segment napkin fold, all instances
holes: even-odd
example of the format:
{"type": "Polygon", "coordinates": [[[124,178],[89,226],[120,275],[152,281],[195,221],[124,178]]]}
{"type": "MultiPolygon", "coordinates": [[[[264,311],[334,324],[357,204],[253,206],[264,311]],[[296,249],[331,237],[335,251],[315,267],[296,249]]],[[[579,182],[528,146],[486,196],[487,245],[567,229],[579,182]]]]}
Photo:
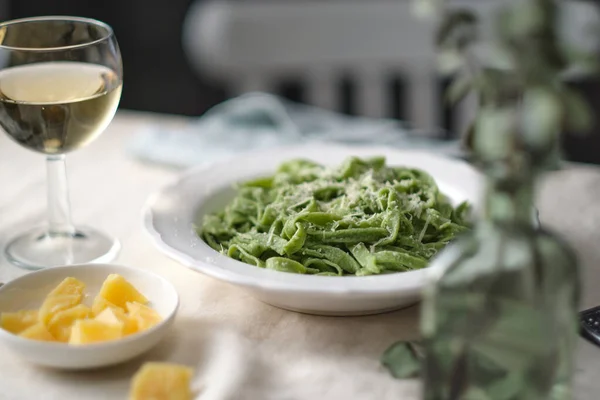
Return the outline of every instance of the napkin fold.
{"type": "Polygon", "coordinates": [[[242,95],[217,105],[183,128],[170,130],[160,126],[147,126],[135,135],[128,149],[132,155],[140,160],[180,167],[187,167],[217,161],[243,152],[274,147],[313,143],[342,143],[348,145],[382,145],[403,148],[427,149],[449,154],[459,154],[459,144],[455,141],[436,140],[416,134],[403,122],[391,119],[375,119],[360,117],[351,117],[312,106],[295,103],[270,94],[256,92],[242,95]]]}
{"type": "Polygon", "coordinates": [[[323,354],[315,354],[309,351],[301,344],[284,343],[277,341],[255,341],[242,336],[230,329],[213,329],[205,338],[204,351],[192,388],[197,392],[195,400],[297,400],[320,399],[342,400],[361,399],[417,399],[420,392],[419,382],[415,380],[394,380],[379,364],[378,358],[363,360],[344,364],[342,360],[323,354]]]}

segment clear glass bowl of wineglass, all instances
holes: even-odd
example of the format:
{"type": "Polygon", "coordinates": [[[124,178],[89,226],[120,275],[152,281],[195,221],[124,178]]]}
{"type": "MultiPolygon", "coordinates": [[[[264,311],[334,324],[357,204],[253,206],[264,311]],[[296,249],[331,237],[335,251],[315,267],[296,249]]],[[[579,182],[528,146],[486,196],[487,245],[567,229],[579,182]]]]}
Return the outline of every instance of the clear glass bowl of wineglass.
{"type": "Polygon", "coordinates": [[[120,249],[119,241],[90,227],[74,226],[71,219],[65,164],[65,154],[83,147],[98,137],[110,123],[117,109],[122,89],[122,60],[115,36],[110,26],[95,20],[75,17],[49,16],[8,21],[0,24],[0,125],[9,137],[25,148],[45,155],[47,160],[47,192],[48,222],[46,226],[31,229],[10,241],[5,250],[8,260],[23,268],[38,269],[60,265],[110,261],[116,257],[120,249]]]}

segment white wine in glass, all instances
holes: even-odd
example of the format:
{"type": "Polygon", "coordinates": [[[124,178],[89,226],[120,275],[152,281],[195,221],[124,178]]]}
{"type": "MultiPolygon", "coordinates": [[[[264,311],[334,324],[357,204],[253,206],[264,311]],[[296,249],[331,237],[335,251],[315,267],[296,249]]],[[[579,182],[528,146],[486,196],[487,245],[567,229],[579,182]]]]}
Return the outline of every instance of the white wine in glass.
{"type": "Polygon", "coordinates": [[[121,91],[121,81],[117,74],[109,68],[98,65],[75,62],[48,62],[9,68],[0,71],[0,124],[9,135],[20,144],[30,149],[47,154],[58,154],[74,150],[88,143],[97,137],[110,123],[119,102],[121,91]]]}
{"type": "Polygon", "coordinates": [[[9,137],[24,147],[46,155],[48,167],[48,226],[33,229],[16,238],[8,244],[5,253],[10,261],[23,268],[36,269],[54,266],[90,262],[106,262],[115,258],[120,248],[118,241],[92,228],[72,226],[65,167],[65,153],[75,150],[91,142],[101,134],[113,118],[120,100],[122,85],[122,66],[119,48],[111,28],[102,22],[76,17],[37,17],[0,23],[0,125],[9,137]]]}

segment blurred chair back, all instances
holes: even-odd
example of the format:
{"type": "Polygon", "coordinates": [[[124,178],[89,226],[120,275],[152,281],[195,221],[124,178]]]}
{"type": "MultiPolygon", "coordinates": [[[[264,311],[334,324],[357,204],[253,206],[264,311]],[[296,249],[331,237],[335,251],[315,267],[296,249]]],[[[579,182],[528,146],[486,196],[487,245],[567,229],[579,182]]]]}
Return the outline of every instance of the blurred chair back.
{"type": "MultiPolygon", "coordinates": [[[[419,129],[432,131],[441,125],[439,78],[436,67],[433,43],[434,24],[415,18],[410,0],[398,1],[371,0],[358,2],[276,1],[198,1],[189,9],[184,28],[184,48],[193,66],[201,73],[224,82],[235,95],[256,90],[269,92],[273,90],[277,82],[290,77],[301,79],[306,85],[305,102],[333,110],[340,110],[338,81],[341,74],[350,73],[356,86],[357,114],[372,117],[383,117],[389,108],[388,91],[389,77],[400,72],[407,86],[403,103],[408,106],[406,119],[419,129]]],[[[459,0],[450,3],[457,6],[467,5],[477,12],[485,25],[493,15],[493,10],[507,0],[459,0]]],[[[594,6],[575,1],[575,10],[569,18],[579,22],[589,19],[589,10],[594,6]]],[[[474,108],[472,99],[461,108],[458,118],[460,126],[474,108]]]]}

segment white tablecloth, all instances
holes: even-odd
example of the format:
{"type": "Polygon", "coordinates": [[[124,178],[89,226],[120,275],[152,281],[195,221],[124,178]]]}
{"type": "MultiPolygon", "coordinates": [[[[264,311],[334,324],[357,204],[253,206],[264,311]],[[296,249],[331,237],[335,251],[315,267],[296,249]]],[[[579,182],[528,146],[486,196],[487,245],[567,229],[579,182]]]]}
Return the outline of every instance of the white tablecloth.
{"type": "MultiPolygon", "coordinates": [[[[351,318],[310,316],[277,309],[255,300],[240,290],[187,269],[163,256],[153,247],[141,229],[140,210],[148,196],[177,175],[177,171],[141,164],[129,158],[125,151],[125,145],[139,127],[147,123],[171,125],[182,123],[181,118],[121,111],[103,136],[87,148],[68,156],[68,165],[74,218],[76,222],[95,226],[119,237],[124,247],[117,263],[155,271],[173,282],[181,297],[181,308],[174,328],[167,339],[144,357],[119,366],[91,372],[62,372],[35,367],[22,361],[0,344],[0,399],[126,399],[130,377],[145,360],[165,360],[188,364],[197,370],[195,385],[202,389],[200,399],[288,400],[313,399],[342,399],[411,400],[419,398],[419,383],[394,380],[379,366],[380,353],[395,340],[418,338],[417,307],[383,315],[351,318]]],[[[600,275],[600,168],[575,166],[547,177],[538,204],[543,224],[560,232],[578,250],[584,269],[585,294],[582,307],[600,304],[600,291],[597,287],[600,275]]],[[[14,144],[4,135],[0,135],[0,247],[22,229],[45,222],[45,172],[43,158],[14,144]]],[[[597,399],[600,392],[600,350],[581,340],[576,383],[578,400],[597,399]]],[[[0,256],[0,281],[5,282],[24,273],[0,256]]]]}

